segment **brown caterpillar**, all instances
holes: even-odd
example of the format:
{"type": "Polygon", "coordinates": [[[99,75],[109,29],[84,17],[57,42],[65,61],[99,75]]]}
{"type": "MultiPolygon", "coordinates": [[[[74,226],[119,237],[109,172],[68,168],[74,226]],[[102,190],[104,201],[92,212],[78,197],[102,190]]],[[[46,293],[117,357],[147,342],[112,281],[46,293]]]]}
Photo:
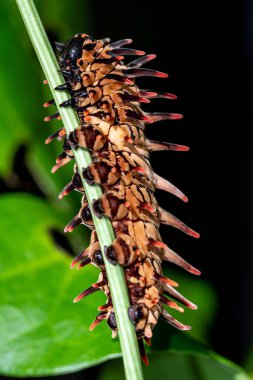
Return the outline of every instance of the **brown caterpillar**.
{"type": "MultiPolygon", "coordinates": [[[[90,208],[87,202],[80,176],[75,165],[73,178],[64,188],[60,194],[60,199],[74,189],[83,193],[80,210],[65,228],[65,232],[71,232],[78,224],[83,224],[92,229],[90,245],[72,261],[71,269],[78,263],[80,268],[90,263],[100,268],[100,274],[97,282],[76,297],[74,303],[95,291],[102,290],[107,298],[106,304],[99,307],[99,313],[89,330],[94,329],[104,318],[112,330],[113,337],[117,334],[117,326],[101,249],[105,249],[105,257],[113,264],[118,263],[123,266],[128,287],[131,305],[128,311],[130,320],[134,324],[143,360],[148,363],[143,343],[143,338],[149,345],[153,329],[160,317],[178,329],[185,330],[191,328],[180,323],[167,312],[164,305],[183,311],[174,300],[192,309],[197,307],[173,288],[178,284],[162,275],[162,260],[169,261],[196,275],[201,273],[163,243],[158,230],[161,223],[170,225],[196,238],[200,236],[173,215],[159,207],[154,194],[155,189],[160,189],[171,193],[187,202],[187,197],[172,184],[155,173],[149,162],[149,152],[164,150],[187,151],[189,147],[150,140],[145,137],[145,124],[163,120],[174,120],[182,118],[182,114],[168,113],[146,113],[140,108],[141,103],[149,103],[152,98],[176,99],[175,95],[168,93],[158,93],[148,90],[142,90],[135,83],[135,78],[142,76],[152,76],[166,78],[167,74],[141,67],[146,63],[157,57],[153,54],[145,55],[143,51],[125,48],[133,40],[127,39],[111,43],[109,39],[95,40],[85,34],[78,34],[64,44],[56,43],[60,68],[66,82],[56,90],[68,91],[72,98],[60,105],[64,107],[71,106],[77,111],[81,126],[68,136],[63,127],[46,140],[47,144],[55,138],[64,138],[63,151],[58,157],[52,173],[73,159],[73,149],[88,149],[92,155],[93,161],[87,168],[83,168],[83,175],[88,184],[101,184],[104,195],[90,206],[98,217],[106,216],[111,219],[116,238],[110,247],[100,247],[92,219],[90,208]],[[126,64],[122,61],[126,55],[140,56],[130,63],[126,64]]],[[[59,117],[59,112],[45,118],[46,121],[59,117]]],[[[55,102],[51,100],[43,104],[46,108],[55,102]]]]}

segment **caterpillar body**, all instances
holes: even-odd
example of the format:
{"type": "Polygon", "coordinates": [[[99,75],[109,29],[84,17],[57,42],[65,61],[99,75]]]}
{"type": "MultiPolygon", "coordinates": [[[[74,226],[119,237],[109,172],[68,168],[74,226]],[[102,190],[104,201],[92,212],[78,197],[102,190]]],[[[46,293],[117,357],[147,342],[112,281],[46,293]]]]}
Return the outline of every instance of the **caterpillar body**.
{"type": "MultiPolygon", "coordinates": [[[[172,226],[195,238],[200,235],[170,213],[158,206],[154,193],[157,188],[173,194],[186,202],[188,198],[171,183],[154,172],[149,162],[150,152],[164,150],[187,151],[188,147],[176,144],[155,141],[145,138],[145,128],[147,124],[163,120],[174,120],[183,118],[181,114],[173,113],[146,113],[141,108],[141,103],[148,103],[154,98],[177,99],[174,94],[157,92],[139,88],[135,82],[136,77],[147,76],[166,78],[168,74],[141,67],[157,57],[153,54],[146,54],[142,51],[126,48],[133,40],[126,39],[111,43],[109,39],[96,40],[85,34],[77,34],[64,44],[56,43],[59,64],[66,83],[57,87],[58,91],[68,91],[71,98],[60,105],[64,107],[73,107],[78,115],[81,126],[67,136],[64,127],[52,134],[45,142],[49,144],[54,138],[63,139],[63,151],[58,157],[52,173],[74,159],[73,150],[80,148],[89,150],[93,159],[92,163],[82,171],[83,177],[90,185],[101,184],[103,196],[91,205],[96,216],[110,218],[115,232],[115,240],[105,251],[106,259],[113,264],[117,263],[123,266],[130,299],[129,317],[135,327],[142,358],[147,365],[148,361],[144,348],[143,339],[149,345],[153,329],[160,317],[173,326],[184,331],[191,328],[182,324],[170,315],[164,306],[184,311],[175,301],[195,310],[195,305],[178,292],[175,288],[178,284],[174,281],[163,276],[162,267],[162,260],[171,262],[196,275],[201,273],[167,246],[163,242],[158,230],[161,223],[172,226]],[[126,65],[123,61],[127,55],[134,55],[139,57],[126,65]]],[[[74,190],[82,192],[81,209],[65,228],[65,232],[71,232],[78,224],[83,224],[92,229],[90,245],[72,261],[71,268],[78,264],[79,268],[91,263],[101,269],[97,282],[77,296],[74,303],[88,295],[99,290],[103,291],[108,301],[98,309],[99,313],[90,327],[91,331],[102,321],[106,319],[114,337],[117,333],[117,326],[102,253],[94,226],[90,209],[76,164],[74,166],[74,173],[71,180],[60,193],[60,199],[74,190]]],[[[59,112],[45,118],[46,121],[59,117],[59,112]]],[[[55,101],[51,100],[43,104],[46,107],[53,105],[55,101]]]]}

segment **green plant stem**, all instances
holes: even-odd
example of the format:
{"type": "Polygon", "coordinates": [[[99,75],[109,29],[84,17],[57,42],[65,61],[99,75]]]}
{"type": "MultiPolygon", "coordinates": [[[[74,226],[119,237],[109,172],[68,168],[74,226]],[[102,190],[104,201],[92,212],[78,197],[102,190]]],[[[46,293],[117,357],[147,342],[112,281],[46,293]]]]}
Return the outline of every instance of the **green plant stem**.
{"type": "MultiPolygon", "coordinates": [[[[33,0],[15,0],[18,6],[22,17],[36,52],[59,110],[65,128],[68,134],[79,126],[77,116],[73,109],[67,109],[59,107],[59,104],[68,99],[69,95],[63,92],[55,91],[54,88],[62,83],[62,78],[58,71],[59,69],[58,64],[36,9],[33,0]]],[[[127,311],[129,306],[129,298],[123,270],[119,265],[113,266],[105,258],[106,270],[115,312],[117,323],[124,364],[126,380],[139,380],[143,379],[139,352],[135,330],[129,319],[127,311]]],[[[88,151],[80,149],[73,151],[78,168],[89,204],[95,199],[98,199],[102,194],[101,186],[89,186],[84,180],[82,174],[82,170],[89,165],[92,160],[88,151]]],[[[98,219],[93,213],[93,219],[103,255],[104,247],[110,245],[114,239],[114,232],[110,221],[106,218],[98,219]]]]}

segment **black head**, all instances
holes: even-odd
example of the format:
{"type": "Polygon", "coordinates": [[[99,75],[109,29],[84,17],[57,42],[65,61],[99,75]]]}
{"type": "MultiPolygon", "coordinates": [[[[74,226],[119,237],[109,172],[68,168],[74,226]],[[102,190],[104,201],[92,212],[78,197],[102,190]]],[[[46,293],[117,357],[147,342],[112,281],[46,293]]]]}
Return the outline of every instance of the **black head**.
{"type": "Polygon", "coordinates": [[[79,34],[74,37],[66,42],[64,45],[63,49],[60,51],[58,61],[59,59],[59,64],[61,68],[65,68],[69,66],[71,68],[76,65],[77,58],[78,59],[82,57],[82,49],[84,41],[89,38],[88,36],[79,34]]]}

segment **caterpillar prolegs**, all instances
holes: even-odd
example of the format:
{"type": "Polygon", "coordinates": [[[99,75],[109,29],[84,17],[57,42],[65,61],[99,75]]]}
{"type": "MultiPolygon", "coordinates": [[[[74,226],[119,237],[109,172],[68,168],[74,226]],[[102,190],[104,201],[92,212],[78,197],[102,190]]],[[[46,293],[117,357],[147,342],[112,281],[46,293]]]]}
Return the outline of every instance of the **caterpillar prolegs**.
{"type": "MultiPolygon", "coordinates": [[[[141,103],[148,103],[154,98],[177,99],[174,94],[157,92],[139,88],[135,82],[136,77],[147,76],[166,78],[168,74],[141,67],[156,57],[153,53],[146,55],[143,51],[126,48],[133,40],[126,39],[111,43],[109,39],[96,40],[85,34],[78,34],[64,44],[56,43],[61,73],[65,79],[65,84],[57,87],[58,91],[68,91],[71,99],[61,104],[62,107],[73,107],[78,115],[81,126],[67,136],[64,127],[57,131],[46,140],[46,144],[56,138],[63,139],[63,151],[58,157],[52,171],[54,172],[73,159],[73,150],[81,148],[90,150],[93,162],[83,170],[84,179],[91,185],[100,183],[104,195],[90,206],[98,217],[106,216],[111,219],[116,237],[112,245],[105,248],[105,257],[113,264],[118,263],[123,266],[131,304],[128,311],[129,317],[135,327],[143,360],[148,363],[143,344],[143,338],[149,345],[153,329],[160,317],[178,329],[187,330],[191,328],[179,322],[168,313],[165,306],[183,311],[175,300],[192,309],[197,307],[174,289],[178,284],[162,275],[162,260],[171,262],[196,275],[201,273],[162,242],[158,229],[161,223],[172,226],[196,238],[200,235],[187,226],[173,215],[159,207],[154,194],[157,188],[173,194],[186,202],[188,198],[172,184],[154,172],[149,162],[150,152],[163,150],[188,151],[186,146],[149,140],[145,135],[145,128],[147,124],[162,120],[174,120],[183,118],[181,114],[173,113],[146,113],[141,108],[141,103]],[[138,56],[130,63],[123,62],[127,55],[138,56]]],[[[71,269],[78,263],[79,268],[91,263],[101,269],[97,282],[76,297],[74,303],[95,291],[102,290],[107,298],[107,302],[98,309],[99,313],[90,327],[92,331],[102,320],[106,320],[112,331],[114,337],[117,333],[117,326],[105,270],[104,261],[101,251],[104,247],[100,247],[91,214],[79,173],[74,164],[74,173],[71,180],[60,193],[60,199],[75,189],[83,194],[80,211],[65,228],[65,232],[71,232],[78,224],[83,224],[92,229],[90,245],[72,261],[71,269]]],[[[59,112],[45,118],[46,121],[59,117],[59,112]]],[[[55,101],[51,100],[43,104],[46,107],[53,105],[55,101]]]]}

